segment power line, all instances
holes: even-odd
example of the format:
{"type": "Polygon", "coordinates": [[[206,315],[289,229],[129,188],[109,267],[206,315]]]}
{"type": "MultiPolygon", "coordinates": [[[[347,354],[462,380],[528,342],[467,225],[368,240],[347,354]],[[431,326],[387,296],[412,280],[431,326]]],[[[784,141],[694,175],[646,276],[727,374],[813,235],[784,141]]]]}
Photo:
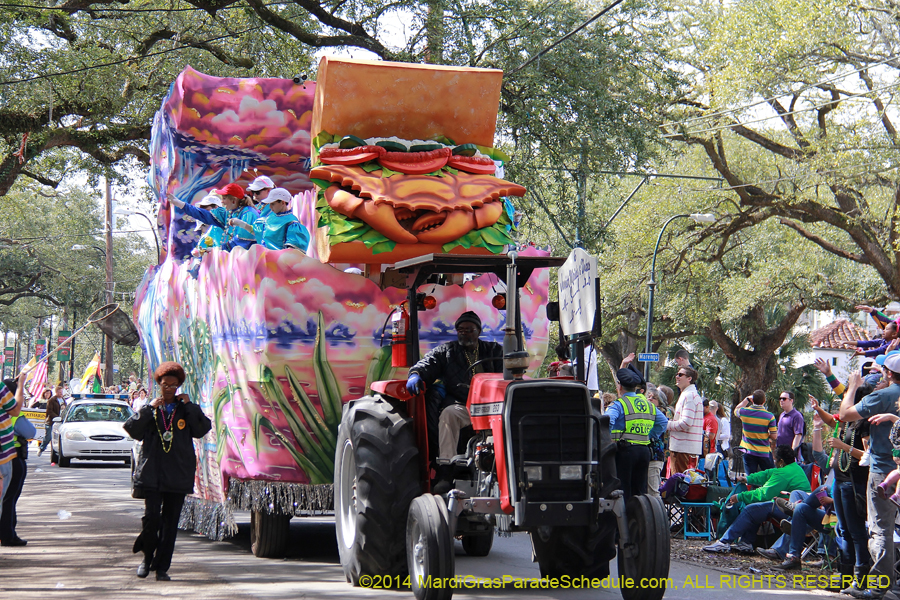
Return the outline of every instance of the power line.
{"type": "MultiPolygon", "coordinates": [[[[12,242],[33,241],[43,241],[70,238],[95,237],[103,235],[103,231],[99,233],[87,234],[62,234],[54,236],[44,236],[26,237],[7,240],[12,242]]],[[[140,230],[116,230],[111,233],[114,235],[118,234],[137,233],[141,233],[147,231],[147,228],[140,230]]]]}
{"type": "MultiPolygon", "coordinates": [[[[187,12],[206,11],[203,9],[194,7],[188,8],[152,9],[129,9],[98,7],[72,8],[60,7],[53,7],[18,4],[11,4],[1,3],[0,8],[19,8],[49,11],[57,11],[66,12],[72,14],[76,12],[101,12],[124,13],[146,13],[161,12],[165,13],[180,12],[187,12]]],[[[236,9],[241,9],[246,8],[242,5],[237,6],[228,6],[217,9],[217,12],[236,9]]],[[[287,2],[273,2],[262,6],[267,7],[276,5],[287,4],[287,2]]]]}
{"type": "MultiPolygon", "coordinates": [[[[788,95],[785,93],[758,101],[751,104],[723,110],[687,119],[676,123],[664,124],[659,127],[664,127],[668,125],[683,125],[697,120],[701,120],[745,110],[777,99],[788,95]]],[[[807,85],[792,93],[797,94],[812,88],[846,78],[853,74],[857,74],[864,70],[886,64],[897,60],[896,57],[892,57],[835,77],[807,85]]]]}
{"type": "MultiPolygon", "coordinates": [[[[666,138],[677,137],[683,135],[695,135],[708,132],[714,132],[766,121],[790,115],[806,112],[827,106],[827,105],[836,103],[832,99],[821,104],[811,106],[806,108],[789,111],[749,121],[739,122],[688,132],[686,134],[676,133],[663,134],[661,137],[666,138]]],[[[894,83],[862,92],[847,95],[839,101],[839,102],[895,88],[900,87],[900,83],[894,83]]]]}
{"type": "MultiPolygon", "coordinates": [[[[794,181],[806,178],[842,172],[846,170],[863,168],[876,165],[884,165],[880,162],[872,162],[821,171],[811,172],[807,174],[801,174],[754,182],[741,184],[732,186],[728,185],[724,185],[720,187],[696,188],[685,188],[685,191],[695,192],[699,193],[708,192],[728,191],[750,187],[758,187],[762,185],[777,183],[785,181],[794,181]]],[[[900,163],[880,169],[881,172],[893,170],[900,167],[900,163]]],[[[845,175],[845,177],[851,177],[868,174],[868,171],[860,171],[862,172],[845,175]]],[[[661,184],[655,184],[661,187],[666,187],[661,184]]]]}
{"type": "Polygon", "coordinates": [[[580,25],[546,48],[542,50],[518,67],[504,75],[510,76],[521,70],[553,49],[557,46],[577,33],[624,1],[625,0],[616,0],[603,9],[598,13],[580,25]]]}
{"type": "MultiPolygon", "coordinates": [[[[161,55],[188,48],[196,48],[196,45],[184,45],[136,57],[127,58],[102,64],[89,66],[63,72],[59,72],[40,75],[28,78],[0,82],[0,86],[2,86],[33,81],[43,79],[59,77],[87,71],[116,65],[137,60],[141,60],[155,56],[161,55]]],[[[238,32],[207,39],[197,43],[203,44],[245,34],[263,27],[260,25],[238,32]]]]}

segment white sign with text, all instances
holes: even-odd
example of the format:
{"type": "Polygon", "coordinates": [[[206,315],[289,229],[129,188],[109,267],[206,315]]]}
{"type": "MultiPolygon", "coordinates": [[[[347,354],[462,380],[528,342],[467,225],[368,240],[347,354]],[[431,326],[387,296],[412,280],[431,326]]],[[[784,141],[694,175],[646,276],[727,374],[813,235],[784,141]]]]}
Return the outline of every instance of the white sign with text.
{"type": "Polygon", "coordinates": [[[594,282],[597,271],[597,263],[596,258],[591,256],[582,249],[577,248],[570,253],[568,258],[559,271],[559,282],[560,324],[566,335],[588,332],[592,329],[596,304],[594,289],[594,282]]]}

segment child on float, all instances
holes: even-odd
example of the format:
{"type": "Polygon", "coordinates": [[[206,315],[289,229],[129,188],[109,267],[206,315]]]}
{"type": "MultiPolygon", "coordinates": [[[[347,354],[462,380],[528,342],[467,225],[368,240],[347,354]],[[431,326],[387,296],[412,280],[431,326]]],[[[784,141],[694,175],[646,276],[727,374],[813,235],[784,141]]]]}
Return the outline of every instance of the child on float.
{"type": "Polygon", "coordinates": [[[220,227],[224,230],[222,248],[227,251],[237,247],[247,248],[256,242],[254,236],[238,226],[230,225],[230,221],[240,221],[246,223],[253,223],[259,216],[258,212],[250,206],[250,199],[246,196],[242,187],[235,183],[230,183],[222,188],[213,191],[222,198],[223,206],[207,211],[184,202],[173,195],[169,195],[172,204],[197,221],[220,227]]]}
{"type": "MultiPolygon", "coordinates": [[[[222,246],[224,231],[220,226],[213,226],[198,220],[196,230],[200,233],[200,238],[196,246],[191,253],[194,257],[200,257],[213,248],[222,246]]],[[[223,206],[220,197],[213,192],[204,197],[198,204],[199,209],[210,211],[223,206]]]]}
{"type": "Polygon", "coordinates": [[[262,202],[275,187],[276,187],[272,179],[264,175],[260,175],[253,180],[248,186],[246,191],[253,203],[253,207],[260,211],[260,216],[265,216],[270,210],[269,205],[262,202]]]}
{"type": "Polygon", "coordinates": [[[269,211],[265,212],[251,225],[239,220],[230,220],[228,225],[234,225],[254,234],[256,242],[272,250],[279,250],[285,248],[294,248],[306,252],[310,237],[309,233],[305,226],[301,224],[296,216],[289,211],[292,196],[286,188],[274,188],[261,202],[269,206],[269,211]]]}

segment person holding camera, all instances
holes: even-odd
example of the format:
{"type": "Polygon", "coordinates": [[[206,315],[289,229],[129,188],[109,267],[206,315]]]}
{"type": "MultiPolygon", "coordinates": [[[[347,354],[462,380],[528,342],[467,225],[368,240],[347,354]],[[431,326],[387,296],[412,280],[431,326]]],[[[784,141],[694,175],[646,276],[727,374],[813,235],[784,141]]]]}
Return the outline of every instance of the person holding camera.
{"type": "Polygon", "coordinates": [[[744,451],[744,463],[747,475],[776,467],[772,455],[777,435],[777,428],[774,415],[765,408],[766,394],[761,390],[756,390],[751,395],[744,398],[734,409],[734,413],[742,422],[742,441],[740,446],[744,451]]]}

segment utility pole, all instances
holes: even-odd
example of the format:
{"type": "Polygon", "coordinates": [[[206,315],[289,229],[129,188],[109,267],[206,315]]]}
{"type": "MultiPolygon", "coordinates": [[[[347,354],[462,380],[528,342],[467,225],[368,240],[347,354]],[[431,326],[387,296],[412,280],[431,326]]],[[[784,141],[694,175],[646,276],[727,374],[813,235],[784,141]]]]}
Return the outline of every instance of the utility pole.
{"type": "MultiPolygon", "coordinates": [[[[71,359],[69,363],[69,378],[70,380],[74,378],[75,358],[75,339],[73,338],[71,342],[71,350],[70,348],[71,359]]],[[[73,309],[73,317],[72,319],[73,331],[77,322],[77,309],[73,309]]]]}
{"type": "MultiPolygon", "coordinates": [[[[111,304],[114,302],[113,297],[113,288],[114,284],[113,271],[112,226],[112,199],[110,182],[107,176],[105,179],[105,200],[106,204],[105,217],[106,249],[105,255],[106,261],[106,304],[111,304]]],[[[105,352],[104,385],[108,386],[112,385],[114,360],[113,355],[113,340],[108,334],[105,338],[105,352]]]]}

